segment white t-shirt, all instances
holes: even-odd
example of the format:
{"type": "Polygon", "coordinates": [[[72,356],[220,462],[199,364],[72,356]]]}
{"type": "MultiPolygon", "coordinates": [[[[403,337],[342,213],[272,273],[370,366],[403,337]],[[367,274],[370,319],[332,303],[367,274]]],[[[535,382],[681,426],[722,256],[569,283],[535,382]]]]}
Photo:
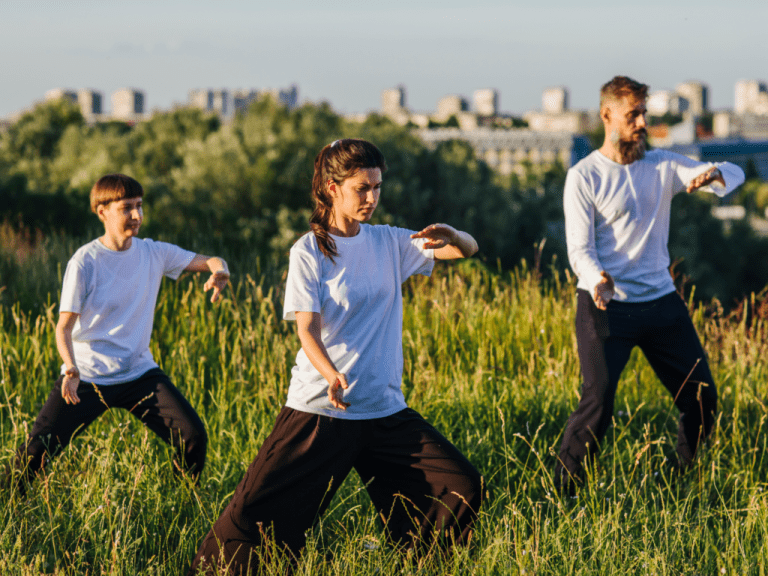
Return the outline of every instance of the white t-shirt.
{"type": "Polygon", "coordinates": [[[295,311],[320,313],[322,318],[321,339],[337,370],[346,376],[349,387],[344,393],[344,400],[350,404],[346,411],[332,407],[327,398],[328,383],[310,362],[303,349],[299,351],[292,373],[286,406],[300,411],[347,419],[370,419],[388,416],[407,407],[401,389],[403,364],[402,343],[402,283],[413,274],[430,275],[434,264],[434,250],[422,248],[426,240],[409,238],[412,231],[383,225],[372,226],[361,223],[359,234],[351,238],[333,236],[339,254],[334,263],[322,254],[313,233],[304,234],[291,249],[284,307],[284,320],[295,320],[295,311]]]}
{"type": "Polygon", "coordinates": [[[644,158],[627,165],[618,164],[596,150],[568,170],[564,191],[564,205],[566,236],[570,264],[579,279],[578,286],[593,294],[603,269],[615,280],[615,299],[619,301],[638,302],[653,300],[674,291],[674,284],[668,271],[670,261],[668,247],[671,202],[674,195],[684,190],[689,182],[712,167],[718,166],[727,186],[715,183],[699,189],[724,196],[744,182],[744,172],[732,163],[702,163],[672,152],[657,149],[648,152],[644,158]]]}
{"type": "Polygon", "coordinates": [[[134,380],[150,369],[157,367],[149,348],[156,302],[162,275],[176,280],[196,254],[171,244],[133,238],[131,246],[127,251],[112,251],[96,239],[78,249],[68,263],[64,277],[59,311],[79,314],[72,333],[75,359],[82,381],[100,384],[116,384],[134,380]]]}

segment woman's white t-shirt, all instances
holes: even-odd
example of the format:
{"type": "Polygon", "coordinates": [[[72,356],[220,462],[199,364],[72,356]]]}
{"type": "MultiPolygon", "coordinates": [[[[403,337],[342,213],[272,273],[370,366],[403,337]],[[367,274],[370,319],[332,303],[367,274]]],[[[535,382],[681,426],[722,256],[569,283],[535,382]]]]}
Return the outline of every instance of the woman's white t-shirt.
{"type": "Polygon", "coordinates": [[[72,333],[74,353],[81,380],[98,384],[116,384],[134,380],[150,369],[157,367],[149,348],[158,291],[163,275],[176,280],[196,254],[171,244],[133,238],[131,247],[124,251],[112,251],[96,239],[78,249],[68,263],[64,277],[59,311],[79,314],[72,333]]]}
{"type": "Polygon", "coordinates": [[[344,393],[344,400],[350,404],[346,411],[332,407],[327,397],[328,383],[310,362],[303,349],[299,351],[292,373],[286,406],[300,411],[347,419],[369,419],[389,416],[407,407],[401,388],[403,365],[402,340],[402,283],[413,274],[430,275],[434,264],[434,250],[422,248],[426,240],[409,238],[413,231],[382,225],[373,226],[361,224],[359,234],[350,238],[333,236],[339,255],[333,262],[322,254],[313,233],[307,233],[291,248],[284,306],[284,320],[295,320],[295,312],[318,312],[322,317],[321,339],[337,370],[346,376],[349,387],[344,393]]]}

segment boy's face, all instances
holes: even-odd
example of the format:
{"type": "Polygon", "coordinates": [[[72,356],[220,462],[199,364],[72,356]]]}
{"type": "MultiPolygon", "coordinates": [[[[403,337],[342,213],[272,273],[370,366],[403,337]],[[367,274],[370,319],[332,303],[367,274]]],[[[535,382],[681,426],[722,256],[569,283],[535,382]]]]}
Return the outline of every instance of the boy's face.
{"type": "Polygon", "coordinates": [[[109,202],[111,203],[99,206],[97,212],[100,219],[104,224],[106,233],[116,239],[126,239],[137,235],[143,219],[142,198],[138,197],[109,202]]]}

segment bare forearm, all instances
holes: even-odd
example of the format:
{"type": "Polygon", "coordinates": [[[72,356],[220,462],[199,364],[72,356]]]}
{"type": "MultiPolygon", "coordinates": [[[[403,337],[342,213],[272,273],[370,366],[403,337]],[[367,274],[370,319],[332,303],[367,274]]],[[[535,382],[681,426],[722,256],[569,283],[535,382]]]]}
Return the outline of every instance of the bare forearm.
{"type": "Polygon", "coordinates": [[[305,329],[299,329],[298,333],[302,348],[313,366],[330,383],[334,381],[338,371],[327,352],[320,336],[320,330],[310,326],[305,329]]]}
{"type": "Polygon", "coordinates": [[[471,256],[477,252],[478,248],[477,242],[475,240],[469,233],[462,231],[457,231],[457,236],[455,241],[452,245],[460,251],[462,257],[466,258],[471,256]]]}
{"type": "Polygon", "coordinates": [[[62,313],[55,331],[57,349],[61,358],[67,369],[74,367],[77,368],[72,339],[72,333],[77,316],[71,313],[62,313]]]}
{"type": "Polygon", "coordinates": [[[446,260],[470,257],[477,252],[478,246],[473,236],[466,232],[457,230],[456,229],[454,237],[449,244],[435,250],[434,255],[436,259],[442,260],[446,260]]]}
{"type": "Polygon", "coordinates": [[[206,260],[206,264],[211,273],[215,274],[218,273],[222,273],[229,274],[228,266],[226,262],[223,258],[217,256],[213,256],[206,260]]]}
{"type": "Polygon", "coordinates": [[[208,271],[213,274],[222,273],[229,275],[228,265],[224,259],[218,256],[208,256],[200,254],[197,254],[187,266],[184,270],[194,272],[204,272],[208,271]]]}

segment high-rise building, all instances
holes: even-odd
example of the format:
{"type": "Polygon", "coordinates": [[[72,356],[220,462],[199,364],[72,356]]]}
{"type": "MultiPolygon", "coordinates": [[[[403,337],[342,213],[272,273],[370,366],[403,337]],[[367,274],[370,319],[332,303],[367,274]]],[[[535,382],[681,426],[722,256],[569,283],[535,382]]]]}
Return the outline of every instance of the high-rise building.
{"type": "Polygon", "coordinates": [[[240,89],[233,92],[232,100],[233,110],[235,112],[245,112],[251,104],[253,102],[259,97],[259,92],[255,90],[246,90],[240,89]]]}
{"type": "Polygon", "coordinates": [[[73,90],[64,88],[57,88],[49,90],[45,93],[45,101],[57,100],[61,100],[63,99],[68,100],[73,103],[78,103],[78,97],[77,93],[73,90]]]}
{"type": "Polygon", "coordinates": [[[664,116],[667,114],[680,115],[690,110],[690,102],[678,93],[672,92],[668,90],[657,90],[650,93],[647,100],[647,110],[649,115],[654,116],[664,116]]]}
{"type": "Polygon", "coordinates": [[[77,93],[77,101],[81,109],[83,116],[87,119],[91,119],[102,114],[102,93],[91,89],[80,89],[77,93]]]}
{"type": "Polygon", "coordinates": [[[468,104],[466,99],[462,96],[453,94],[445,96],[438,101],[435,115],[436,117],[444,120],[449,118],[453,115],[457,115],[468,110],[468,104]]]}
{"type": "Polygon", "coordinates": [[[676,88],[676,93],[683,97],[688,103],[688,112],[695,116],[699,116],[709,111],[709,89],[707,85],[697,81],[691,81],[679,84],[676,88]]]}
{"type": "Polygon", "coordinates": [[[225,89],[213,90],[213,89],[206,90],[189,90],[188,100],[191,105],[206,111],[215,112],[221,115],[225,115],[229,113],[229,92],[225,89]]]}
{"type": "Polygon", "coordinates": [[[144,93],[138,90],[130,88],[124,88],[114,92],[111,97],[112,107],[112,115],[116,118],[127,120],[135,120],[144,113],[144,93]]]}
{"type": "Polygon", "coordinates": [[[483,116],[496,116],[498,112],[498,90],[487,88],[489,89],[484,89],[476,90],[473,95],[473,104],[474,112],[483,116]]]}
{"type": "Polygon", "coordinates": [[[735,113],[740,114],[752,113],[761,115],[768,114],[768,89],[764,82],[756,80],[739,80],[735,86],[735,113]]]}
{"type": "Polygon", "coordinates": [[[394,116],[402,114],[406,106],[406,91],[404,86],[400,85],[395,88],[383,90],[381,94],[381,110],[384,115],[390,116],[394,116]]]}
{"type": "Polygon", "coordinates": [[[545,89],[542,95],[542,109],[544,113],[551,114],[559,114],[568,110],[569,104],[569,93],[567,87],[552,87],[545,89]]]}

